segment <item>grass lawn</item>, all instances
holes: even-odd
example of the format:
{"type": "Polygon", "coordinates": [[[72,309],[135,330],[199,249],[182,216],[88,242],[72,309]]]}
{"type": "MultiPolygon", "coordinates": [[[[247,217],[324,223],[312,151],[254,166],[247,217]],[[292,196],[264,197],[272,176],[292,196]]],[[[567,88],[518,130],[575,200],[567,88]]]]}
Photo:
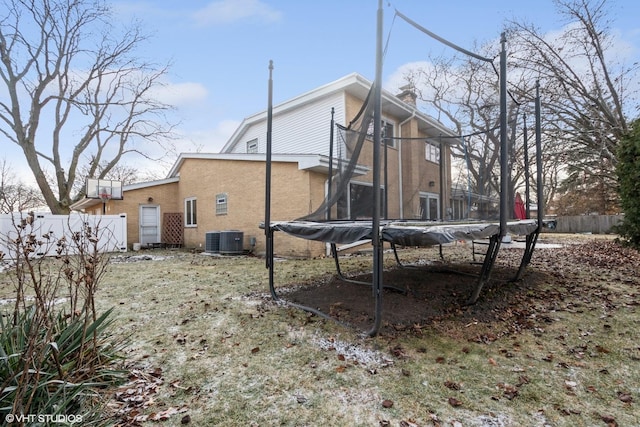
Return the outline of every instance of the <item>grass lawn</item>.
{"type": "MultiPolygon", "coordinates": [[[[521,282],[509,283],[522,249],[501,249],[494,278],[474,306],[463,305],[470,289],[468,276],[457,274],[442,275],[443,266],[469,270],[471,258],[471,246],[459,244],[444,248],[444,262],[439,259],[438,248],[401,250],[402,259],[425,267],[411,272],[395,268],[392,254],[386,255],[391,281],[412,291],[405,295],[389,290],[380,334],[372,338],[364,334],[370,316],[363,307],[372,300],[370,289],[360,296],[362,286],[336,282],[333,259],[278,260],[274,278],[283,299],[314,304],[342,323],[315,316],[270,298],[264,259],[249,256],[221,257],[176,250],[132,252],[113,256],[96,298],[101,310],[116,306],[117,333],[131,335],[125,361],[131,371],[130,382],[108,394],[107,410],[115,424],[132,425],[272,426],[640,426],[640,254],[617,245],[610,237],[542,234],[540,243],[560,243],[560,248],[538,248],[521,282]]],[[[343,273],[365,277],[372,267],[369,255],[353,255],[342,258],[343,273]]]]}

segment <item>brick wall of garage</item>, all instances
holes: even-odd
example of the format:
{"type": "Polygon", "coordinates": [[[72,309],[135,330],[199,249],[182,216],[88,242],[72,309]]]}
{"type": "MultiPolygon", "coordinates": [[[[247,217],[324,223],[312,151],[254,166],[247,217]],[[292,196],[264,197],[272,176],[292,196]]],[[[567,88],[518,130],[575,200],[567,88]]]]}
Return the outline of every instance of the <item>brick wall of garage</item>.
{"type": "MultiPolygon", "coordinates": [[[[182,212],[183,208],[182,204],[178,203],[178,182],[151,186],[139,189],[125,191],[123,195],[123,200],[115,200],[109,201],[106,207],[106,214],[111,215],[123,213],[127,213],[127,243],[130,249],[132,244],[139,241],[140,205],[153,205],[160,206],[160,227],[162,227],[162,214],[172,212],[182,212]]],[[[102,203],[86,209],[87,212],[98,215],[102,212],[102,203]]]]}

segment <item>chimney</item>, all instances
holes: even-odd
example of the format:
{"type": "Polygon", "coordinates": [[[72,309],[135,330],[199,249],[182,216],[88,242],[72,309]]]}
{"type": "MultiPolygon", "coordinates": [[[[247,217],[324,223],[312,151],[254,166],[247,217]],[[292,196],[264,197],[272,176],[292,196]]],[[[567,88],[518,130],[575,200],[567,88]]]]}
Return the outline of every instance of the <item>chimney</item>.
{"type": "Polygon", "coordinates": [[[415,91],[415,87],[411,84],[407,84],[399,88],[401,92],[396,95],[399,99],[408,104],[416,108],[416,103],[417,95],[415,91]]]}

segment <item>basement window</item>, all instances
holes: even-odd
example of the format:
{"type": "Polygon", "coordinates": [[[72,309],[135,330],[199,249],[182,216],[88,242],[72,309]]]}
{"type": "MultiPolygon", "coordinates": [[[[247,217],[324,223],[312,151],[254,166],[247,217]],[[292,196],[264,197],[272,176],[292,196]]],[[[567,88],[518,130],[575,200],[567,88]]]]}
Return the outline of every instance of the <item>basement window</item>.
{"type": "Polygon", "coordinates": [[[258,153],[258,141],[257,139],[253,139],[253,140],[247,142],[246,145],[246,152],[249,153],[258,153]]]}
{"type": "Polygon", "coordinates": [[[216,215],[226,215],[228,211],[228,197],[227,193],[222,193],[217,195],[216,196],[216,215]]]}

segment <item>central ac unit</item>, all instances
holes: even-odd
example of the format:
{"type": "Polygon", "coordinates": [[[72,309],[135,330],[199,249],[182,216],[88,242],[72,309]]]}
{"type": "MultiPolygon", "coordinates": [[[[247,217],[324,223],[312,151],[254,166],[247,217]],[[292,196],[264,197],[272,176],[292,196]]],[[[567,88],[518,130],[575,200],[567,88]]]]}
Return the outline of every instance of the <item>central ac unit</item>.
{"type": "Polygon", "coordinates": [[[219,250],[221,254],[243,254],[243,232],[236,230],[227,230],[220,233],[220,245],[219,250]]]}
{"type": "Polygon", "coordinates": [[[205,252],[210,253],[220,253],[220,241],[221,231],[210,231],[205,234],[205,252]]]}

